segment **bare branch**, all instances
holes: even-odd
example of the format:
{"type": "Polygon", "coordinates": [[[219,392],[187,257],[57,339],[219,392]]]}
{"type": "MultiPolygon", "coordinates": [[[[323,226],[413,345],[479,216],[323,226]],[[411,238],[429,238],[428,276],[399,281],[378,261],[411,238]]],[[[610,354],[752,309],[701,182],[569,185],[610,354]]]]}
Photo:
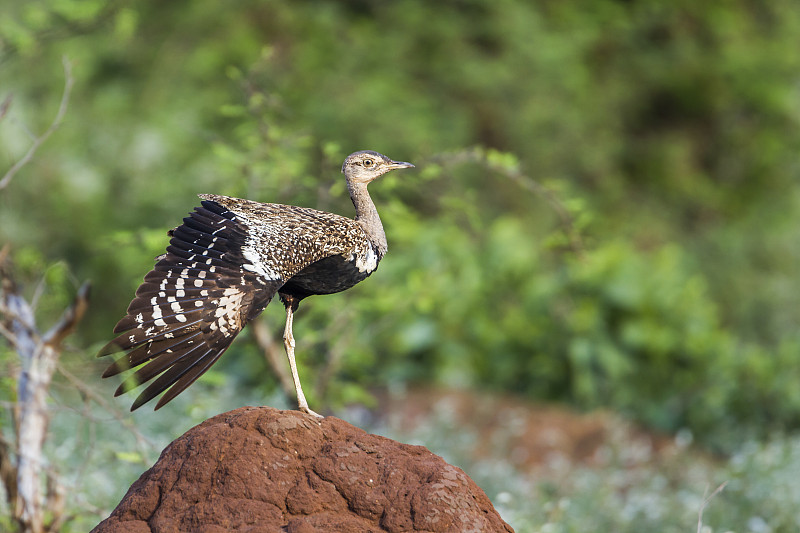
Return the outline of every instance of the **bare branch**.
{"type": "MultiPolygon", "coordinates": [[[[697,533],[701,533],[702,527],[702,520],[704,511],[710,502],[715,496],[721,492],[728,483],[728,481],[725,481],[716,488],[711,494],[704,498],[698,513],[697,533]]],[[[709,487],[707,487],[705,492],[707,493],[709,487]]]]}
{"type": "Polygon", "coordinates": [[[580,234],[575,228],[575,222],[572,215],[558,197],[552,190],[545,187],[535,180],[517,171],[509,171],[501,169],[497,169],[524,188],[546,200],[560,219],[561,223],[566,230],[570,243],[570,247],[577,256],[581,257],[583,252],[583,244],[580,234]]]}
{"type": "MultiPolygon", "coordinates": [[[[62,59],[65,77],[65,84],[60,104],[55,117],[48,129],[40,136],[35,138],[27,153],[9,169],[0,181],[0,191],[8,185],[15,174],[31,160],[38,149],[61,124],[66,113],[71,92],[74,81],[71,63],[65,55],[62,59]]],[[[7,110],[8,105],[10,105],[10,97],[7,97],[0,112],[0,119],[7,110]]]]}
{"type": "Polygon", "coordinates": [[[583,256],[584,246],[574,218],[568,209],[555,192],[532,178],[522,173],[517,167],[500,164],[491,158],[483,148],[475,147],[450,154],[444,154],[436,156],[432,159],[441,165],[453,165],[468,162],[478,163],[491,170],[507,177],[525,189],[542,198],[549,204],[558,217],[569,241],[569,246],[579,259],[583,256]]]}
{"type": "MultiPolygon", "coordinates": [[[[0,321],[0,335],[6,338],[9,343],[16,348],[17,342],[16,336],[0,321]]],[[[2,307],[0,307],[0,313],[5,314],[8,312],[2,307]]]]}
{"type": "Polygon", "coordinates": [[[12,508],[15,506],[17,498],[17,485],[16,470],[14,462],[12,458],[11,449],[11,444],[0,434],[0,478],[5,489],[8,502],[12,508]]]}
{"type": "Polygon", "coordinates": [[[45,529],[45,511],[49,511],[53,524],[58,524],[63,515],[63,491],[54,472],[48,473],[48,500],[43,499],[41,481],[43,472],[48,472],[44,458],[43,449],[48,422],[46,399],[60,353],[62,340],[74,329],[86,310],[89,286],[85,283],[79,291],[73,304],[65,311],[57,324],[50,329],[44,337],[39,335],[31,306],[19,292],[13,276],[8,254],[8,248],[4,247],[0,252],[0,300],[6,324],[5,330],[12,334],[21,365],[18,381],[16,420],[17,437],[16,448],[16,489],[17,495],[14,507],[14,516],[24,533],[43,533],[45,529]]]}
{"type": "Polygon", "coordinates": [[[285,356],[282,351],[277,345],[263,320],[255,321],[251,324],[251,329],[254,339],[264,355],[266,361],[277,377],[282,390],[288,399],[293,401],[295,397],[295,391],[293,381],[286,367],[286,363],[285,356]]]}
{"type": "Polygon", "coordinates": [[[326,338],[330,339],[338,337],[334,342],[329,345],[327,352],[326,362],[322,369],[318,374],[316,382],[316,392],[320,398],[324,398],[326,394],[331,381],[341,368],[341,364],[344,359],[346,339],[340,333],[347,331],[346,324],[352,320],[354,314],[351,309],[348,311],[337,313],[336,318],[326,329],[326,338]]]}
{"type": "Polygon", "coordinates": [[[0,315],[5,316],[6,320],[0,323],[0,333],[16,350],[19,343],[17,336],[12,329],[12,324],[14,319],[18,318],[16,313],[9,305],[7,299],[4,295],[16,293],[16,286],[10,272],[10,266],[7,259],[10,252],[10,245],[6,243],[0,251],[0,297],[0,315]]]}
{"type": "Polygon", "coordinates": [[[71,516],[66,514],[66,489],[62,483],[60,483],[58,478],[54,473],[47,476],[46,481],[46,493],[45,500],[48,513],[52,517],[51,521],[45,529],[49,532],[59,532],[64,524],[71,516]]]}
{"type": "Polygon", "coordinates": [[[6,116],[11,104],[13,99],[13,95],[9,93],[0,105],[0,121],[6,116]]]}
{"type": "Polygon", "coordinates": [[[132,433],[136,439],[139,448],[139,452],[142,456],[147,457],[150,451],[156,448],[156,445],[140,432],[130,417],[120,411],[103,396],[99,394],[92,388],[87,385],[79,378],[58,363],[57,367],[60,374],[64,376],[70,383],[74,387],[84,396],[100,405],[105,411],[112,414],[115,419],[132,433]]]}
{"type": "Polygon", "coordinates": [[[58,350],[63,339],[71,333],[83,316],[88,307],[88,302],[91,285],[89,282],[85,282],[79,289],[74,302],[70,307],[66,309],[58,323],[55,325],[43,336],[42,341],[58,350]]]}

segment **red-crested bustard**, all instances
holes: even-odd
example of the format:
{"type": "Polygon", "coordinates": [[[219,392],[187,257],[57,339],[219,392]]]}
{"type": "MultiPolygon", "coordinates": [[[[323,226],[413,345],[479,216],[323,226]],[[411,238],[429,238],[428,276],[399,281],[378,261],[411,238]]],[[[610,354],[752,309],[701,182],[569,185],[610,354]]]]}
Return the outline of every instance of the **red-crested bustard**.
{"type": "Polygon", "coordinates": [[[286,308],[284,339],[300,410],[319,417],[308,405],[301,387],[294,356],[293,315],[301,300],[311,295],[336,293],[352,287],[373,273],[387,250],[387,241],[378,213],[367,191],[367,184],[391,170],[414,167],[410,163],[394,161],[375,151],[360,151],[347,156],[342,168],[356,213],[355,219],[303,207],[265,203],[211,194],[200,195],[202,205],[183,220],[183,224],[167,233],[172,238],[165,254],[158,257],[156,265],[145,277],[127,311],[113,331],[121,334],[100,350],[99,356],[128,351],[108,367],[102,377],[113,376],[131,368],[140,367],[116,389],[115,396],[152,380],[131,406],[132,411],[165,391],[154,409],[159,409],[188,387],[215,363],[247,323],[259,315],[277,292],[286,308]]]}

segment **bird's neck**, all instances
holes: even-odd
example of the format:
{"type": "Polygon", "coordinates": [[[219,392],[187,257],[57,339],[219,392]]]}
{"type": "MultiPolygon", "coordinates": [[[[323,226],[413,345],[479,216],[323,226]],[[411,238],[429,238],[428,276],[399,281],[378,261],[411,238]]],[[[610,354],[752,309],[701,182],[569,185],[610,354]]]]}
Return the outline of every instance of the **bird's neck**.
{"type": "Polygon", "coordinates": [[[356,213],[355,220],[361,224],[370,240],[378,249],[382,256],[387,250],[388,246],[384,230],[377,210],[368,193],[366,183],[354,183],[348,180],[347,184],[351,199],[354,205],[356,213]]]}

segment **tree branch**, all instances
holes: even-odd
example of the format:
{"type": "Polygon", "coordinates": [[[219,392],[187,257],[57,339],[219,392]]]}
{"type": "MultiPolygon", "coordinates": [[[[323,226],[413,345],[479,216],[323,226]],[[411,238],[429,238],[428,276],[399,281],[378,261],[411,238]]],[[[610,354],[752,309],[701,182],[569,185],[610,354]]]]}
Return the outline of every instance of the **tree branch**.
{"type": "Polygon", "coordinates": [[[283,392],[290,401],[294,401],[295,397],[295,391],[293,381],[286,367],[285,355],[278,347],[263,320],[256,320],[251,325],[251,330],[256,343],[261,350],[268,364],[276,376],[283,392]]]}
{"type": "Polygon", "coordinates": [[[6,116],[13,98],[13,94],[8,94],[0,106],[0,121],[6,116]]]}
{"type": "Polygon", "coordinates": [[[133,434],[137,442],[139,454],[143,456],[146,462],[152,462],[150,456],[151,451],[156,449],[156,445],[140,432],[130,417],[122,413],[110,402],[105,399],[105,397],[99,394],[80,379],[58,363],[57,367],[60,374],[85,397],[101,406],[106,412],[111,413],[116,420],[133,434]]]}
{"type": "Polygon", "coordinates": [[[551,207],[557,216],[569,242],[569,247],[579,259],[583,257],[584,247],[580,233],[576,225],[575,218],[555,192],[520,171],[515,159],[514,164],[510,164],[502,162],[503,157],[492,157],[510,155],[491,150],[487,150],[480,147],[462,150],[455,153],[438,155],[432,158],[437,164],[450,166],[466,162],[478,163],[488,169],[505,176],[515,182],[523,188],[544,199],[551,207]]]}
{"type": "Polygon", "coordinates": [[[65,310],[58,323],[53,326],[41,339],[44,343],[60,351],[62,342],[67,336],[73,332],[75,328],[82,318],[88,307],[89,296],[91,287],[90,282],[84,282],[77,292],[76,297],[72,305],[65,310]]]}
{"type": "Polygon", "coordinates": [[[49,512],[53,525],[62,519],[64,493],[53,471],[48,477],[48,498],[42,492],[42,473],[46,471],[43,449],[48,421],[46,401],[50,385],[62,347],[61,343],[68,334],[72,332],[87,308],[89,288],[88,282],[80,288],[73,304],[64,311],[60,320],[43,337],[37,332],[32,308],[20,293],[14,280],[6,246],[0,252],[0,304],[6,324],[5,330],[13,335],[14,345],[22,365],[18,380],[16,466],[16,501],[12,502],[14,515],[24,533],[43,533],[45,529],[45,511],[49,512]]]}
{"type": "Polygon", "coordinates": [[[708,486],[705,491],[704,499],[698,512],[697,533],[701,533],[702,529],[702,524],[703,514],[705,509],[713,498],[723,490],[728,483],[728,481],[725,481],[716,488],[711,494],[706,497],[708,486]]]}
{"type": "MultiPolygon", "coordinates": [[[[71,63],[65,55],[62,59],[65,77],[65,84],[60,104],[55,117],[48,129],[41,135],[35,138],[27,153],[9,169],[0,181],[0,191],[8,185],[15,174],[31,160],[38,149],[61,124],[66,113],[71,92],[74,81],[71,63]]],[[[0,119],[6,113],[11,100],[9,95],[0,107],[0,119]]]]}

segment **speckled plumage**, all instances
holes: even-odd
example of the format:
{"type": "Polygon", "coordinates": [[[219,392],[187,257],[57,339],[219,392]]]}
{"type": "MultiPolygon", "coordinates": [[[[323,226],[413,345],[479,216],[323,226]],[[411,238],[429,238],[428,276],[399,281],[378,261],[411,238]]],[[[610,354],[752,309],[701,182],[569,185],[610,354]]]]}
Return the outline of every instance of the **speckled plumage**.
{"type": "MultiPolygon", "coordinates": [[[[248,237],[244,246],[246,262],[245,269],[262,274],[265,279],[279,279],[285,282],[314,262],[333,256],[341,256],[350,261],[355,262],[372,254],[380,261],[386,250],[380,250],[377,243],[372,242],[361,224],[351,218],[307,208],[277,204],[268,204],[216,195],[200,195],[204,200],[211,201],[223,206],[235,214],[237,220],[248,227],[248,237]]],[[[378,266],[376,261],[371,269],[365,268],[370,274],[378,266]]],[[[338,290],[330,290],[319,293],[332,293],[338,290]]]]}
{"type": "Polygon", "coordinates": [[[202,205],[185,218],[182,225],[169,232],[171,239],[166,252],[146,276],[127,312],[114,331],[121,334],[100,350],[100,356],[122,351],[128,352],[109,366],[102,377],[115,375],[131,368],[140,367],[116,390],[116,395],[145,382],[152,381],[133,403],[132,411],[166,390],[155,409],[170,401],[203,374],[222,354],[245,325],[260,314],[277,292],[287,308],[286,345],[301,409],[311,413],[302,393],[294,362],[294,340],[292,336],[292,314],[301,300],[311,295],[336,293],[353,286],[373,273],[388,248],[380,219],[366,189],[368,183],[388,171],[414,165],[396,162],[376,152],[362,151],[349,155],[343,166],[351,198],[356,208],[356,219],[307,208],[278,204],[268,204],[211,194],[200,195],[202,205]]]}

